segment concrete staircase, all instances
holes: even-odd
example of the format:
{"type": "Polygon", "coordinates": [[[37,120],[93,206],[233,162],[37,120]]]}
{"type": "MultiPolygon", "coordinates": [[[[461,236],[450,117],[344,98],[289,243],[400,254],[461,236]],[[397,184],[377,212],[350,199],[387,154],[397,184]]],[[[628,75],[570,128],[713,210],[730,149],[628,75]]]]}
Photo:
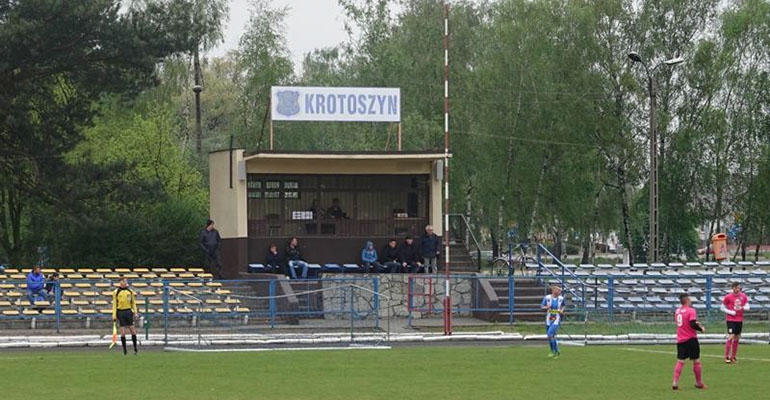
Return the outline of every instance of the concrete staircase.
{"type": "MultiPolygon", "coordinates": [[[[472,257],[465,243],[456,240],[450,242],[449,251],[450,249],[450,272],[453,274],[470,274],[478,272],[477,260],[476,260],[475,256],[472,257]]],[[[443,269],[443,258],[440,264],[443,269]]],[[[443,272],[442,268],[439,273],[443,272]]]]}
{"type": "MultiPolygon", "coordinates": [[[[508,322],[510,317],[508,310],[510,295],[508,278],[496,278],[494,279],[480,279],[477,284],[479,285],[479,304],[478,308],[492,310],[498,309],[502,311],[482,311],[473,313],[475,317],[484,320],[494,322],[508,322]]],[[[543,320],[544,315],[540,308],[544,293],[544,288],[537,279],[516,277],[514,283],[514,309],[513,317],[515,322],[535,322],[543,320]]]]}

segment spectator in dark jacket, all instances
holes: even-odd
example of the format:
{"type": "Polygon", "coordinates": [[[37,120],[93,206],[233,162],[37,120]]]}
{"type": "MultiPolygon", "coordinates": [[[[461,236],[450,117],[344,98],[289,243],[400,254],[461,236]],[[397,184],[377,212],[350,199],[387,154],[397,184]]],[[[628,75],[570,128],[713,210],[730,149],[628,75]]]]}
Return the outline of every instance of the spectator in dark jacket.
{"type": "Polygon", "coordinates": [[[206,227],[200,231],[199,245],[204,254],[204,267],[208,269],[208,272],[214,275],[215,279],[221,279],[221,262],[220,253],[221,237],[218,231],[214,227],[214,221],[210,219],[206,222],[206,227]]]}
{"type": "Polygon", "coordinates": [[[422,268],[422,264],[419,249],[411,236],[407,236],[400,250],[400,259],[402,267],[402,271],[410,273],[416,273],[422,268]]]}
{"type": "Polygon", "coordinates": [[[437,272],[437,259],[440,254],[440,239],[433,231],[433,226],[427,225],[425,228],[425,233],[421,236],[420,245],[424,266],[425,265],[425,273],[433,273],[437,272]]]}
{"type": "Polygon", "coordinates": [[[55,295],[55,290],[57,283],[59,279],[59,273],[57,272],[53,272],[55,273],[50,274],[47,281],[45,285],[45,290],[48,297],[55,295]]]}
{"type": "Polygon", "coordinates": [[[301,276],[304,280],[307,276],[309,266],[307,262],[303,259],[301,251],[296,237],[292,237],[290,240],[285,252],[288,263],[288,267],[289,273],[292,279],[297,279],[295,268],[302,268],[301,276]]]}
{"type": "Polygon", "coordinates": [[[397,246],[397,242],[395,238],[391,238],[383,249],[380,253],[380,260],[382,267],[383,272],[395,273],[401,271],[400,252],[397,246]]]}
{"type": "Polygon", "coordinates": [[[283,263],[281,256],[277,248],[277,245],[273,243],[270,246],[265,259],[265,268],[270,272],[279,272],[283,263]]]}
{"type": "Polygon", "coordinates": [[[26,279],[27,287],[27,296],[29,301],[31,305],[34,305],[36,300],[39,298],[45,299],[47,298],[45,290],[45,278],[41,271],[41,267],[37,264],[28,275],[26,279]]]}

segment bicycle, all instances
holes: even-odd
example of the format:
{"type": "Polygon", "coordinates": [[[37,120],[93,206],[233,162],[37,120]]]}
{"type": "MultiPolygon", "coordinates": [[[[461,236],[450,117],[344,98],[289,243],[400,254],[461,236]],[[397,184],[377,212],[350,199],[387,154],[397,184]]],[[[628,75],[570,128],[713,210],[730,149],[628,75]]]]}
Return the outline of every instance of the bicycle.
{"type": "Polygon", "coordinates": [[[511,249],[511,251],[517,250],[519,254],[510,255],[510,251],[503,251],[501,254],[490,262],[491,271],[491,275],[496,276],[511,276],[515,274],[515,270],[518,268],[521,275],[526,275],[527,267],[529,265],[537,265],[537,261],[532,257],[527,256],[526,250],[529,246],[518,244],[511,249]]]}

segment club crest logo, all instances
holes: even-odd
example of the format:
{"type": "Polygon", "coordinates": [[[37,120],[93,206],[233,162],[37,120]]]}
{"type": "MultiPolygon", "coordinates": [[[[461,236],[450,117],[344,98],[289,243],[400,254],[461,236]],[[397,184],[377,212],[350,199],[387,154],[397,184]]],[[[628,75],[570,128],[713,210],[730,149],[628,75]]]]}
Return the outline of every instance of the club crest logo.
{"type": "Polygon", "coordinates": [[[289,117],[298,114],[300,110],[299,102],[299,98],[300,94],[298,91],[277,91],[276,95],[278,102],[276,107],[276,111],[280,114],[289,117]]]}

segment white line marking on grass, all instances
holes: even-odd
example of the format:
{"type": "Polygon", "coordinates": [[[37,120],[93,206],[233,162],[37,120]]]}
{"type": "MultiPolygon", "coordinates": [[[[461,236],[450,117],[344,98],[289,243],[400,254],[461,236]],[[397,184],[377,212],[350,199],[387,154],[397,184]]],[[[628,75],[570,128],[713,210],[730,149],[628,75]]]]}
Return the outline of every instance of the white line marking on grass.
{"type": "Polygon", "coordinates": [[[49,354],[41,355],[41,354],[25,356],[0,356],[0,361],[13,360],[33,360],[44,359],[48,360],[53,359],[62,359],[83,358],[87,358],[100,357],[104,355],[103,353],[98,353],[100,354],[82,355],[72,354],[68,355],[64,354],[49,354]]]}
{"type": "Polygon", "coordinates": [[[165,347],[163,351],[176,352],[196,352],[207,353],[230,352],[261,352],[284,351],[311,351],[334,350],[387,350],[392,348],[389,346],[353,346],[349,347],[310,347],[272,348],[256,348],[234,349],[195,349],[171,347],[165,347]]]}
{"type": "MultiPolygon", "coordinates": [[[[659,354],[672,355],[676,356],[676,352],[671,351],[651,350],[647,349],[629,348],[622,348],[622,350],[635,352],[639,352],[659,354]]],[[[737,360],[742,361],[751,361],[766,362],[770,362],[770,359],[756,358],[751,358],[741,357],[737,360]]],[[[724,356],[705,354],[701,354],[701,358],[705,357],[722,359],[724,356]]]]}

